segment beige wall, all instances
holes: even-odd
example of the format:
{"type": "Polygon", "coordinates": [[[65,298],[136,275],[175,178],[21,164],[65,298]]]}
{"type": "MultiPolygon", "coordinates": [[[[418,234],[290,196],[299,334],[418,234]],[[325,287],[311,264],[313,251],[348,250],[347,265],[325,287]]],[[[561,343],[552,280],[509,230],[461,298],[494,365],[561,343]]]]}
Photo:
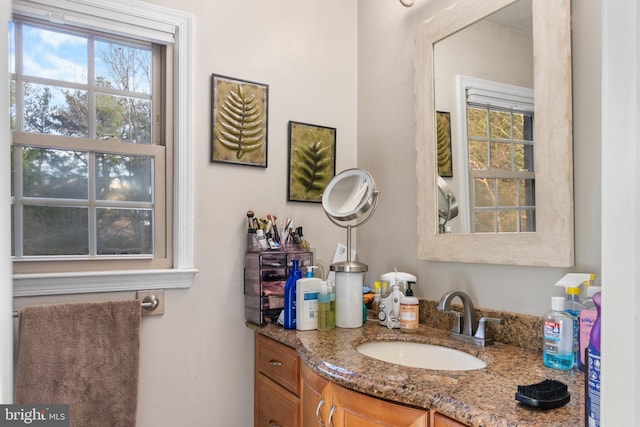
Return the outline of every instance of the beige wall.
{"type": "MultiPolygon", "coordinates": [[[[379,207],[373,219],[358,231],[358,246],[363,261],[369,265],[369,279],[395,268],[416,274],[418,278],[416,296],[437,299],[450,289],[460,289],[469,293],[478,306],[539,315],[547,310],[551,295],[562,295],[561,289],[552,285],[569,270],[557,268],[521,267],[421,261],[417,259],[416,212],[415,192],[416,187],[413,102],[413,32],[415,25],[450,4],[447,0],[419,1],[411,8],[404,8],[396,0],[358,2],[358,166],[370,170],[382,192],[379,207]]],[[[600,27],[599,2],[573,2],[574,130],[576,257],[575,271],[600,273],[600,27]]]]}
{"type": "MultiPolygon", "coordinates": [[[[291,0],[206,0],[150,0],[150,2],[194,14],[193,112],[195,236],[195,266],[200,270],[192,289],[166,291],[166,315],[143,319],[142,328],[138,420],[138,427],[201,426],[251,426],[253,421],[253,334],[244,324],[243,269],[245,242],[246,211],[252,208],[258,215],[275,214],[282,221],[289,216],[304,227],[305,237],[316,246],[320,257],[331,260],[337,241],[345,239],[345,231],[331,224],[318,203],[287,203],[287,122],[291,120],[337,128],[337,170],[354,167],[356,160],[356,54],[356,0],[314,0],[302,2],[291,0]],[[213,73],[269,84],[268,169],[210,163],[210,78],[213,73]]],[[[51,298],[23,298],[14,305],[117,297],[113,295],[82,295],[51,298]]]]}
{"type": "Polygon", "coordinates": [[[189,12],[195,16],[194,76],[195,230],[195,263],[200,272],[192,290],[170,292],[167,301],[167,313],[163,319],[150,319],[143,327],[143,359],[144,375],[141,382],[140,426],[205,425],[252,426],[253,352],[253,335],[244,325],[243,264],[246,210],[251,209],[258,214],[272,213],[283,219],[290,215],[304,228],[306,237],[317,246],[321,257],[328,258],[343,232],[330,224],[318,204],[287,203],[287,121],[292,120],[337,128],[337,170],[354,166],[356,157],[356,0],[316,0],[304,3],[291,0],[262,1],[190,0],[152,1],[189,12]],[[210,81],[211,72],[269,84],[268,169],[209,163],[210,81]]]}

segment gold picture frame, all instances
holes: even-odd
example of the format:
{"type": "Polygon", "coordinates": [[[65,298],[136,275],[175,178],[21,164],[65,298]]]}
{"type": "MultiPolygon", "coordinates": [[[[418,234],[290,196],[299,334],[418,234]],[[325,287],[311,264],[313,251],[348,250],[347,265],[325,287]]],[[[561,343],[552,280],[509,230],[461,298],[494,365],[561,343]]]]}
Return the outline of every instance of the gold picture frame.
{"type": "Polygon", "coordinates": [[[335,175],[336,149],[336,128],[289,121],[288,128],[289,149],[288,176],[288,201],[321,203],[324,190],[330,181],[335,175]]]}
{"type": "Polygon", "coordinates": [[[219,162],[261,167],[267,168],[268,128],[268,85],[224,76],[212,73],[211,158],[211,162],[219,162]]]}

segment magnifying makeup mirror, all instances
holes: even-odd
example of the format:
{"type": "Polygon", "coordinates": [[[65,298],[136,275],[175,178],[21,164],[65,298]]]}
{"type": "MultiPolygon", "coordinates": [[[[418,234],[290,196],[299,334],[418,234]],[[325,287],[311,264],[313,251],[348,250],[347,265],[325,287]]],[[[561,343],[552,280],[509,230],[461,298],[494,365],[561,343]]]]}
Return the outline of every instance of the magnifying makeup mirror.
{"type": "Polygon", "coordinates": [[[446,224],[458,215],[458,204],[455,195],[446,182],[441,176],[437,176],[438,192],[438,204],[439,226],[439,233],[443,234],[447,232],[446,224]]]}
{"type": "Polygon", "coordinates": [[[362,326],[362,290],[364,278],[364,274],[368,269],[367,265],[351,260],[351,229],[367,222],[375,212],[379,194],[372,177],[366,170],[353,168],[343,171],[334,177],[328,184],[322,197],[322,204],[325,214],[335,225],[347,229],[347,248],[346,261],[334,263],[330,266],[330,270],[335,272],[336,302],[336,327],[353,328],[362,326]]]}

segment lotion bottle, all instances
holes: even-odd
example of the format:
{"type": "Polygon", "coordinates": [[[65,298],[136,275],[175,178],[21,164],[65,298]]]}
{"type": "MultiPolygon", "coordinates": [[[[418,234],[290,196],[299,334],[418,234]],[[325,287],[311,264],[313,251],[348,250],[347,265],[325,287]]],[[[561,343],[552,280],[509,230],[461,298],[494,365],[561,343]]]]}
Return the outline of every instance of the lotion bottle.
{"type": "Polygon", "coordinates": [[[299,260],[295,258],[292,262],[292,267],[289,273],[289,276],[285,284],[284,309],[284,320],[283,324],[285,329],[296,329],[296,281],[301,278],[301,272],[299,268],[299,260]]]}
{"type": "Polygon", "coordinates": [[[419,302],[417,298],[413,296],[413,291],[410,286],[412,282],[408,282],[406,291],[404,295],[400,300],[400,310],[399,319],[401,332],[408,333],[414,333],[418,331],[419,319],[419,302]]]}
{"type": "Polygon", "coordinates": [[[312,266],[308,266],[306,273],[305,278],[301,278],[296,281],[296,330],[312,330],[317,328],[318,295],[320,291],[322,282],[321,278],[316,278],[313,270],[318,267],[312,266]]]}
{"type": "Polygon", "coordinates": [[[546,313],[543,317],[543,361],[545,366],[556,369],[565,370],[573,369],[574,363],[574,317],[565,311],[565,301],[564,297],[551,297],[551,310],[546,313]]]}

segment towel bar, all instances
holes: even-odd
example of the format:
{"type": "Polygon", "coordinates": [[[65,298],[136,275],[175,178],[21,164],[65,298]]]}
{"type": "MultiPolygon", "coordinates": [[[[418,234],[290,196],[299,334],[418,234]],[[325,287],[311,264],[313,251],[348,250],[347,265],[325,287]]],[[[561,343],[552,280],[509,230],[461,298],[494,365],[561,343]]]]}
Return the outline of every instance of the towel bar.
{"type": "MultiPolygon", "coordinates": [[[[160,303],[160,302],[159,298],[154,294],[150,294],[152,295],[148,295],[142,300],[141,304],[141,308],[149,312],[153,311],[157,308],[160,303]]],[[[13,311],[13,317],[19,317],[19,312],[17,311],[13,311]]]]}

